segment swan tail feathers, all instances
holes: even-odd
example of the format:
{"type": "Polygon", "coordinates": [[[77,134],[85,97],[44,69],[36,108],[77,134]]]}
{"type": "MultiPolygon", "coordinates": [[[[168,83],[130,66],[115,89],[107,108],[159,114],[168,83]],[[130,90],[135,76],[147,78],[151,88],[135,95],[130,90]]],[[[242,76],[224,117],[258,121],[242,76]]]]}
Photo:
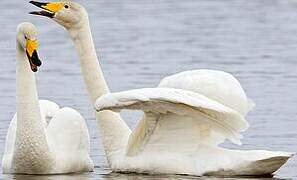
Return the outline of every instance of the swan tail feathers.
{"type": "Polygon", "coordinates": [[[238,158],[238,162],[233,162],[234,166],[228,168],[220,169],[213,171],[207,172],[203,175],[227,176],[271,176],[285,164],[290,158],[294,156],[294,153],[284,152],[276,152],[257,150],[252,150],[248,151],[229,151],[238,158]]]}
{"type": "Polygon", "coordinates": [[[272,174],[282,167],[293,155],[291,154],[287,154],[288,153],[284,154],[280,154],[269,158],[256,161],[252,163],[251,163],[250,167],[258,167],[256,168],[260,171],[264,169],[267,173],[268,174],[272,174]]]}

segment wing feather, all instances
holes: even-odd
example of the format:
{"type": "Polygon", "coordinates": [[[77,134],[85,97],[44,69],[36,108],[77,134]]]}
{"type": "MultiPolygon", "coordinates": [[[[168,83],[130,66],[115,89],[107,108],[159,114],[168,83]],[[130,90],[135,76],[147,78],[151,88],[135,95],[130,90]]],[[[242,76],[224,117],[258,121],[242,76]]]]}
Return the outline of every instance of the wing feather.
{"type": "Polygon", "coordinates": [[[107,94],[101,97],[96,101],[95,106],[96,110],[108,110],[119,111],[123,109],[141,110],[145,112],[145,117],[136,128],[131,135],[129,142],[129,149],[138,149],[142,146],[141,143],[145,144],[146,139],[153,133],[153,129],[150,129],[149,124],[156,125],[159,115],[162,114],[174,113],[180,116],[189,116],[194,118],[204,116],[204,120],[196,119],[199,121],[208,121],[204,123],[210,124],[212,130],[220,134],[234,143],[239,144],[242,137],[243,136],[239,133],[244,131],[248,128],[248,124],[244,117],[236,111],[198,93],[180,89],[168,88],[147,88],[143,89],[139,89],[107,94]],[[147,123],[148,119],[155,119],[151,123],[147,123]]]}

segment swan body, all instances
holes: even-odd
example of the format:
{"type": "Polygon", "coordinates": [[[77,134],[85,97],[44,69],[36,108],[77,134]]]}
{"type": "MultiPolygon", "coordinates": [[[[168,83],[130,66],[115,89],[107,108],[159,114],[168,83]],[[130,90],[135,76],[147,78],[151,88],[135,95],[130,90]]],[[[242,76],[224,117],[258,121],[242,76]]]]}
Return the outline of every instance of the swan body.
{"type": "Polygon", "coordinates": [[[292,153],[282,152],[274,152],[258,150],[245,151],[224,149],[217,146],[227,139],[234,143],[239,144],[242,137],[241,133],[249,127],[244,117],[254,105],[246,96],[238,81],[231,75],[222,71],[202,70],[183,72],[163,79],[157,88],[139,89],[115,93],[110,93],[102,72],[94,46],[87,13],[85,9],[78,3],[68,1],[56,3],[42,3],[31,0],[32,4],[46,11],[34,11],[30,14],[45,16],[50,18],[66,28],[77,50],[86,87],[89,93],[91,103],[95,105],[97,122],[100,128],[104,148],[109,166],[113,171],[122,172],[175,174],[204,175],[224,175],[228,176],[239,175],[266,175],[271,174],[281,167],[292,155],[292,153]],[[117,112],[123,109],[141,110],[145,113],[135,129],[131,131],[117,112]]]}
{"type": "MultiPolygon", "coordinates": [[[[275,152],[260,150],[230,150],[217,146],[222,143],[227,139],[236,144],[241,144],[240,140],[242,137],[241,133],[248,128],[248,124],[240,112],[222,104],[197,92],[181,89],[180,86],[186,86],[179,81],[178,76],[192,73],[193,77],[202,72],[196,71],[180,73],[176,78],[165,78],[160,84],[162,87],[139,89],[107,94],[100,97],[95,104],[96,110],[101,111],[108,110],[119,111],[123,109],[138,110],[142,110],[144,115],[130,136],[126,148],[118,153],[118,160],[114,165],[113,169],[122,172],[157,173],[180,174],[187,174],[200,176],[205,175],[236,176],[257,176],[270,175],[281,167],[293,154],[286,152],[275,152]],[[167,83],[176,88],[165,87],[167,83]],[[175,79],[178,84],[173,84],[175,79]]],[[[236,102],[244,104],[248,102],[245,98],[242,98],[243,102],[236,102]]],[[[198,84],[201,79],[194,81],[198,84]]],[[[206,69],[201,71],[207,73],[206,69]]],[[[237,89],[234,90],[241,91],[241,88],[237,89]]],[[[217,73],[222,75],[222,71],[217,73]]],[[[212,86],[216,87],[215,82],[212,86]]],[[[230,96],[227,92],[226,97],[230,96]]],[[[229,104],[227,100],[225,104],[229,104]]]]}
{"type": "Polygon", "coordinates": [[[28,41],[32,40],[36,41],[37,30],[33,24],[29,23],[23,23],[18,26],[17,47],[17,112],[12,119],[7,133],[5,151],[2,161],[2,167],[3,173],[39,174],[54,174],[89,171],[93,170],[93,163],[89,156],[89,137],[88,130],[83,117],[75,110],[68,107],[60,108],[56,103],[46,100],[38,100],[38,97],[36,88],[35,77],[32,71],[38,70],[34,63],[38,57],[35,48],[35,60],[30,58],[30,49],[28,41]]]}

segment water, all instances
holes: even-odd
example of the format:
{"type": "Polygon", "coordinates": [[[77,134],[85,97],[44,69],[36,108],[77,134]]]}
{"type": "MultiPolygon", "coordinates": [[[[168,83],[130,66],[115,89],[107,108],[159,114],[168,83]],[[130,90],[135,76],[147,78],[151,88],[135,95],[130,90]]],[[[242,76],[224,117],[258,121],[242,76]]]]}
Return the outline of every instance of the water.
{"type": "MultiPolygon", "coordinates": [[[[107,81],[112,91],[117,91],[145,87],[155,87],[163,76],[186,70],[199,68],[220,69],[232,73],[239,79],[247,93],[257,104],[256,109],[247,116],[251,126],[245,134],[242,147],[224,144],[228,147],[244,149],[261,149],[291,151],[297,151],[296,115],[297,99],[297,64],[297,1],[291,0],[164,0],[127,0],[123,1],[115,0],[81,0],[89,12],[95,43],[107,81]]],[[[43,65],[37,74],[39,94],[40,98],[53,100],[62,106],[72,106],[81,112],[86,119],[90,130],[92,145],[91,155],[96,165],[95,172],[87,174],[60,176],[19,176],[1,175],[0,179],[87,179],[191,179],[195,177],[175,176],[151,176],[128,174],[111,174],[107,166],[101,144],[98,130],[84,86],[76,53],[66,31],[55,23],[47,19],[28,15],[27,12],[36,8],[27,3],[18,0],[0,1],[0,52],[1,56],[0,95],[0,153],[3,153],[5,137],[9,122],[15,111],[15,31],[17,24],[25,20],[30,21],[38,26],[40,33],[39,39],[40,43],[39,53],[43,60],[43,65]]],[[[297,179],[297,157],[291,160],[277,173],[276,177],[297,179]]],[[[134,127],[137,120],[134,113],[125,113],[124,117],[130,126],[134,127]]]]}

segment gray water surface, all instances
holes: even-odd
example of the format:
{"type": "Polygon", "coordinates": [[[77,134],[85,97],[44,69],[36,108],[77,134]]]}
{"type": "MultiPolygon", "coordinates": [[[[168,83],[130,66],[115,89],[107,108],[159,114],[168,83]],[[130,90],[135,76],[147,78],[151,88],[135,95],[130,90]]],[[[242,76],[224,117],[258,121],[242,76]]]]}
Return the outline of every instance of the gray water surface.
{"type": "MultiPolygon", "coordinates": [[[[297,110],[297,0],[138,0],[91,0],[85,1],[79,0],[87,9],[89,13],[95,44],[106,79],[112,92],[134,88],[153,87],[159,83],[160,79],[168,75],[185,70],[203,68],[224,70],[233,74],[240,80],[249,97],[253,99],[258,106],[247,117],[251,127],[244,133],[243,145],[239,147],[227,143],[223,146],[242,149],[260,149],[290,151],[297,152],[297,124],[296,120],[297,110]]],[[[9,123],[15,111],[15,29],[19,22],[26,21],[32,21],[39,29],[40,55],[43,61],[43,65],[37,74],[39,98],[52,100],[63,106],[71,106],[80,111],[87,120],[91,138],[91,155],[96,165],[95,172],[91,173],[60,176],[22,176],[0,175],[0,179],[55,179],[80,179],[84,180],[103,179],[192,179],[196,177],[178,176],[150,176],[130,174],[111,174],[106,162],[100,139],[99,132],[84,85],[79,66],[79,62],[74,47],[65,30],[52,21],[44,18],[31,16],[27,13],[36,8],[24,1],[18,0],[0,0],[0,62],[1,68],[0,83],[0,154],[3,154],[5,138],[9,123]]],[[[297,178],[297,157],[291,160],[275,175],[279,178],[297,178]]],[[[133,113],[124,113],[124,117],[130,127],[134,127],[137,121],[133,113]]]]}

